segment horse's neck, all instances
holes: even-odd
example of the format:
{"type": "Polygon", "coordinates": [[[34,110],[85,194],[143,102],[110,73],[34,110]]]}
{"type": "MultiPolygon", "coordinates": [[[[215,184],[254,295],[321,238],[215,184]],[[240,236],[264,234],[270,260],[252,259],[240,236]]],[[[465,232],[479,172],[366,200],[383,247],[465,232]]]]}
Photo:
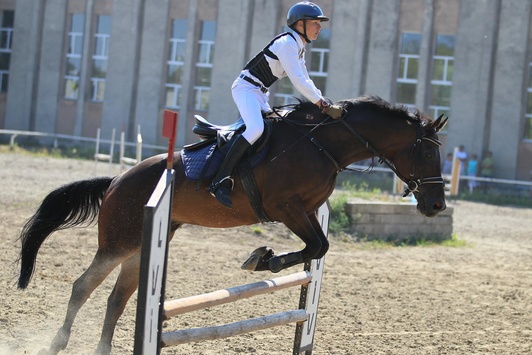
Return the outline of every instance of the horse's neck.
{"type": "Polygon", "coordinates": [[[399,146],[404,146],[405,142],[414,142],[415,136],[415,129],[398,119],[387,119],[383,116],[373,116],[365,114],[366,118],[358,119],[354,121],[348,122],[356,133],[354,133],[345,127],[341,129],[336,128],[336,132],[331,133],[333,138],[328,138],[335,143],[331,152],[342,165],[347,166],[353,163],[374,157],[383,156],[389,158],[394,156],[399,146]],[[404,137],[408,134],[408,138],[404,137]]]}
{"type": "Polygon", "coordinates": [[[277,119],[286,117],[289,112],[291,112],[291,110],[285,109],[278,109],[280,110],[275,109],[275,110],[267,112],[264,117],[264,118],[273,120],[277,120],[277,119]]]}

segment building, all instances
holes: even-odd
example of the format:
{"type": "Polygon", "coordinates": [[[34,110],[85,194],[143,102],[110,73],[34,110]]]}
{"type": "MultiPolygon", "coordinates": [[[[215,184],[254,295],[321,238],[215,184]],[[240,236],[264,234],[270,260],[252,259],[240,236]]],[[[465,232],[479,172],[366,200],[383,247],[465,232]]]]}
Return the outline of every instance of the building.
{"type": "MultiPolygon", "coordinates": [[[[44,1],[0,0],[0,128],[49,132],[94,137],[99,126],[104,137],[114,128],[123,129],[131,141],[137,125],[141,124],[144,143],[166,145],[161,136],[162,113],[165,108],[180,111],[177,146],[196,141],[191,129],[194,114],[200,114],[220,124],[233,122],[238,116],[229,87],[246,62],[286,26],[286,13],[296,0],[50,0],[44,1]]],[[[306,58],[311,76],[327,97],[337,100],[372,93],[392,102],[414,105],[436,116],[442,113],[450,116],[449,124],[441,136],[444,143],[442,155],[461,144],[481,158],[487,150],[494,151],[495,177],[530,180],[532,167],[532,82],[531,23],[532,1],[523,0],[323,0],[317,2],[331,19],[324,27],[319,39],[308,48],[306,58]]],[[[273,105],[290,101],[294,93],[288,79],[283,79],[272,88],[270,101],[273,105]]]]}

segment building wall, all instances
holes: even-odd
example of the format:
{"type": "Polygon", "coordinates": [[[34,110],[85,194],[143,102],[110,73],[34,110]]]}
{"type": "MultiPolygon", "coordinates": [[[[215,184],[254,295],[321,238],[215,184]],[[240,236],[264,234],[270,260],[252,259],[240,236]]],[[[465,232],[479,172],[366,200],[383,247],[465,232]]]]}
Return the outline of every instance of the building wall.
{"type": "MultiPolygon", "coordinates": [[[[286,11],[297,1],[293,0],[54,0],[43,1],[0,0],[0,10],[15,10],[14,36],[9,71],[9,91],[0,95],[0,128],[30,130],[92,136],[100,126],[105,139],[113,129],[125,129],[127,140],[132,141],[139,124],[145,144],[166,145],[160,133],[165,101],[170,32],[173,19],[188,19],[177,144],[182,145],[197,140],[190,131],[197,113],[221,125],[236,120],[238,113],[231,96],[230,86],[242,67],[277,34],[286,23],[286,11]],[[79,99],[63,98],[69,15],[77,12],[86,14],[84,49],[84,77],[79,99]],[[94,44],[91,35],[94,31],[97,15],[112,15],[104,102],[90,101],[89,94],[90,69],[94,44]],[[217,21],[208,111],[194,108],[194,91],[201,21],[217,21]]],[[[532,141],[524,139],[527,81],[531,59],[531,20],[532,6],[529,0],[325,0],[317,1],[332,21],[323,25],[331,30],[325,95],[336,101],[365,94],[375,94],[396,102],[401,32],[421,33],[415,105],[428,112],[433,71],[434,37],[439,34],[456,35],[449,126],[441,136],[443,143],[442,154],[452,151],[453,147],[464,143],[468,152],[481,156],[490,149],[494,153],[496,177],[530,179],[532,167],[532,141]]],[[[271,91],[272,96],[278,90],[276,85],[271,91]]],[[[310,65],[309,49],[306,63],[310,65]]]]}

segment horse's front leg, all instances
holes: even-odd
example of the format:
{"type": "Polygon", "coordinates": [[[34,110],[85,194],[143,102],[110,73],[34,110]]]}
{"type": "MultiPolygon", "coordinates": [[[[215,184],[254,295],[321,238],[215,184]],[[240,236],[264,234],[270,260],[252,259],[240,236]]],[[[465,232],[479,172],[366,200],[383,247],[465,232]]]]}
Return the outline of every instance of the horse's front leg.
{"type": "Polygon", "coordinates": [[[275,255],[270,248],[264,247],[256,249],[242,267],[244,269],[258,271],[269,270],[276,273],[286,268],[309,261],[316,258],[321,258],[327,251],[329,247],[328,241],[322,230],[315,212],[308,215],[305,211],[302,202],[296,197],[291,199],[279,207],[282,216],[281,221],[305,243],[305,247],[300,251],[286,253],[275,255]]]}

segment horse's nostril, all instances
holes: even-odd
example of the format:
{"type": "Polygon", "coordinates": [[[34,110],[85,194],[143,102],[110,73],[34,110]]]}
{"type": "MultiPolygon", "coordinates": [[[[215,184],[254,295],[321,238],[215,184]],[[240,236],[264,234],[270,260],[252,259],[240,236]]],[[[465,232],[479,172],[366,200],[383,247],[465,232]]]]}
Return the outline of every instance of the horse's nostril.
{"type": "Polygon", "coordinates": [[[440,201],[439,201],[435,203],[434,202],[433,208],[434,206],[434,210],[438,211],[442,211],[445,210],[446,207],[444,203],[440,201]]]}

